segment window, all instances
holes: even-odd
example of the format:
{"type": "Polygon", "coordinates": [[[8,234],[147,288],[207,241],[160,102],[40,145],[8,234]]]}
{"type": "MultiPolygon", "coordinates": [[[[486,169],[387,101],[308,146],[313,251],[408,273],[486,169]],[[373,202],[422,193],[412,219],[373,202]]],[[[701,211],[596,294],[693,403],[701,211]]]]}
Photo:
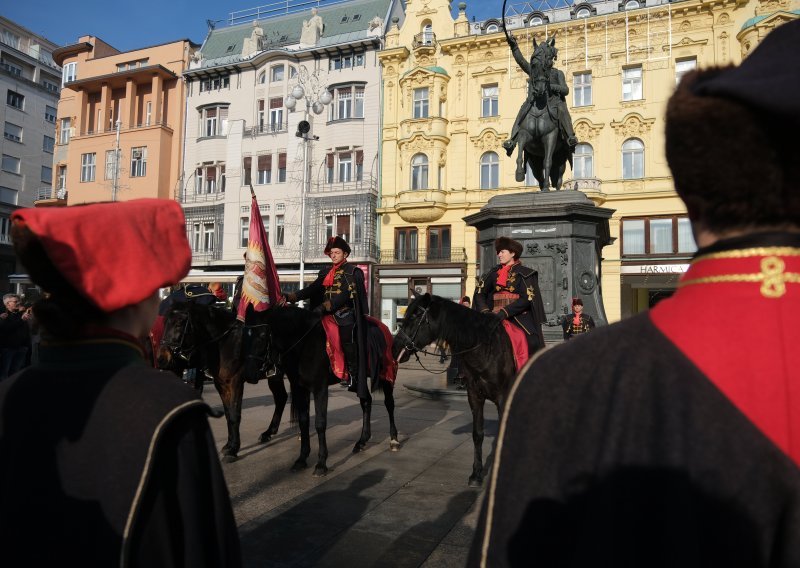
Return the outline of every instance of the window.
{"type": "Polygon", "coordinates": [[[656,256],[675,255],[687,256],[693,254],[697,249],[693,236],[689,219],[685,217],[672,216],[668,217],[636,219],[622,219],[622,255],[652,255],[656,256]]]}
{"type": "Polygon", "coordinates": [[[24,95],[8,90],[7,93],[7,104],[15,108],[22,110],[24,109],[24,102],[25,98],[24,95]]]}
{"type": "Polygon", "coordinates": [[[353,62],[354,67],[360,66],[364,66],[364,54],[356,54],[354,57],[354,64],[353,62]]]}
{"type": "Polygon", "coordinates": [[[352,154],[348,152],[339,154],[339,182],[350,182],[352,179],[352,154]]]}
{"type": "Polygon", "coordinates": [[[41,181],[48,184],[52,184],[52,168],[47,166],[41,166],[41,181]]]}
{"type": "Polygon", "coordinates": [[[284,72],[285,68],[282,64],[280,65],[276,65],[272,67],[270,72],[271,82],[279,82],[284,80],[284,72]]]}
{"type": "Polygon", "coordinates": [[[491,151],[483,154],[480,159],[480,189],[495,189],[499,187],[499,159],[496,153],[491,151]]]}
{"type": "Polygon", "coordinates": [[[334,167],[335,155],[332,153],[328,153],[326,156],[326,183],[333,183],[334,179],[334,167]]]}
{"type": "Polygon", "coordinates": [[[350,241],[350,237],[351,219],[350,215],[327,215],[325,218],[325,238],[328,239],[334,236],[338,236],[342,238],[346,241],[350,241]]]}
{"type": "Polygon", "coordinates": [[[20,44],[21,40],[20,36],[14,33],[9,30],[3,30],[0,39],[5,44],[18,50],[20,49],[20,44]]]}
{"type": "Polygon", "coordinates": [[[586,72],[582,73],[576,73],[573,77],[573,89],[574,99],[573,106],[577,107],[582,106],[587,106],[592,105],[592,77],[591,72],[586,72]]]}
{"type": "Polygon", "coordinates": [[[413,118],[428,118],[429,103],[428,96],[429,91],[428,88],[419,88],[413,90],[413,118]]]}
{"type": "Polygon", "coordinates": [[[56,189],[59,190],[65,190],[66,188],[67,166],[58,166],[58,175],[56,189]]]}
{"type": "Polygon", "coordinates": [[[265,100],[259,99],[257,102],[257,119],[259,132],[265,132],[265,113],[266,115],[265,106],[265,100]]]}
{"type": "Polygon", "coordinates": [[[2,157],[2,171],[18,174],[20,173],[20,159],[9,155],[3,154],[2,157]]]}
{"type": "Polygon", "coordinates": [[[354,118],[364,118],[364,87],[355,87],[355,95],[354,118]]]}
{"type": "Polygon", "coordinates": [[[289,78],[291,79],[297,76],[297,70],[295,67],[291,66],[289,66],[289,78]]]}
{"type": "Polygon", "coordinates": [[[52,154],[54,152],[55,142],[55,138],[47,136],[43,136],[43,152],[52,154]]]}
{"type": "MultiPolygon", "coordinates": [[[[217,193],[217,176],[218,174],[216,166],[208,166],[204,168],[198,168],[196,171],[196,178],[195,191],[197,195],[217,193]]],[[[221,177],[220,182],[221,192],[224,191],[224,166],[220,166],[221,177]]]]}
{"type": "Polygon", "coordinates": [[[242,178],[244,186],[249,186],[252,182],[251,172],[252,164],[252,157],[245,157],[243,160],[243,174],[242,178]]]}
{"type": "Polygon", "coordinates": [[[591,12],[588,8],[582,7],[576,13],[576,18],[586,18],[590,17],[591,13],[591,12]]]}
{"type": "Polygon", "coordinates": [[[356,150],[355,154],[356,156],[356,181],[363,181],[363,150],[356,150]]]}
{"type": "Polygon", "coordinates": [[[395,235],[395,261],[416,262],[417,258],[417,251],[418,233],[416,228],[397,228],[395,235]]]}
{"type": "Polygon", "coordinates": [[[489,117],[498,116],[499,112],[498,99],[498,87],[495,83],[494,85],[487,85],[482,87],[482,102],[481,117],[489,117]]]}
{"type": "Polygon", "coordinates": [[[0,186],[0,202],[1,202],[13,205],[17,205],[18,201],[18,190],[6,187],[0,186]]]}
{"type": "Polygon", "coordinates": [[[266,82],[266,71],[262,71],[258,76],[257,80],[258,84],[265,84],[266,82]]]}
{"type": "Polygon", "coordinates": [[[352,90],[348,88],[346,89],[337,89],[337,110],[338,112],[337,119],[344,119],[351,118],[352,110],[352,90]]]}
{"type": "Polygon", "coordinates": [[[249,217],[240,217],[240,247],[247,247],[249,240],[249,227],[250,221],[249,217]]]}
{"type": "Polygon", "coordinates": [[[675,75],[676,85],[678,85],[685,74],[695,69],[697,65],[697,61],[695,57],[684,59],[676,60],[675,67],[675,75]]]}
{"type": "Polygon", "coordinates": [[[497,24],[490,24],[486,29],[486,33],[495,33],[499,31],[499,28],[497,24]]]}
{"type": "Polygon", "coordinates": [[[21,127],[16,125],[9,122],[5,122],[4,131],[4,138],[16,142],[21,142],[23,132],[21,127]]]}
{"type": "Polygon", "coordinates": [[[56,122],[57,109],[53,107],[46,105],[44,117],[47,122],[54,123],[56,122]]]}
{"type": "Polygon", "coordinates": [[[219,192],[225,192],[226,188],[226,169],[225,165],[219,165],[219,185],[220,183],[219,192]]]}
{"type": "Polygon", "coordinates": [[[0,67],[4,69],[9,73],[16,76],[21,77],[22,73],[22,68],[17,65],[9,62],[10,61],[5,60],[0,63],[0,67]]]}
{"type": "Polygon", "coordinates": [[[227,75],[222,77],[217,77],[202,79],[200,82],[200,92],[215,90],[219,90],[223,88],[228,88],[230,84],[230,79],[227,75]]]}
{"type": "Polygon", "coordinates": [[[531,18],[528,24],[531,27],[540,25],[544,23],[542,17],[536,16],[532,18],[531,18]]]}
{"type": "Polygon", "coordinates": [[[151,125],[152,117],[152,101],[148,101],[146,107],[146,113],[145,126],[149,126],[151,125]]]}
{"type": "Polygon", "coordinates": [[[625,2],[624,9],[627,10],[636,9],[640,7],[638,0],[628,0],[625,2]]]}
{"type": "Polygon", "coordinates": [[[626,101],[637,100],[642,99],[642,70],[641,66],[637,66],[623,69],[623,100],[626,101]]]}
{"type": "Polygon", "coordinates": [[[59,144],[66,144],[70,141],[71,125],[71,118],[62,118],[61,121],[59,144]]]}
{"type": "Polygon", "coordinates": [[[213,223],[203,223],[203,252],[214,252],[215,231],[215,227],[213,223]]]}
{"type": "Polygon", "coordinates": [[[282,183],[286,182],[286,168],[287,154],[284,152],[278,154],[278,182],[282,183]]]}
{"type": "Polygon", "coordinates": [[[259,155],[257,159],[257,184],[266,184],[271,183],[272,155],[268,154],[269,155],[259,155]]]}
{"type": "Polygon", "coordinates": [[[58,93],[59,89],[59,87],[56,83],[49,81],[45,79],[42,79],[41,83],[44,88],[49,91],[54,93],[58,93]]]}
{"type": "Polygon", "coordinates": [[[623,179],[638,179],[644,177],[644,145],[640,140],[632,138],[624,142],[622,146],[623,170],[623,179]]]}
{"type": "Polygon", "coordinates": [[[116,153],[115,150],[108,150],[105,154],[105,179],[107,180],[114,179],[115,175],[115,157],[116,153]]]}
{"type": "Polygon", "coordinates": [[[75,62],[64,64],[62,71],[62,88],[66,83],[74,81],[77,79],[77,73],[76,75],[77,67],[77,63],[75,62]]]}
{"type": "Polygon", "coordinates": [[[142,177],[146,176],[147,154],[147,147],[137,147],[131,149],[131,154],[130,177],[142,177]]]}
{"type": "Polygon", "coordinates": [[[209,107],[202,109],[201,113],[202,127],[202,131],[201,136],[207,137],[218,136],[224,136],[227,131],[227,126],[228,106],[220,107],[209,107]]]}
{"type": "Polygon", "coordinates": [[[277,132],[283,130],[283,100],[279,97],[270,99],[270,130],[273,132],[277,132]]]}
{"type": "MultiPolygon", "coordinates": [[[[270,219],[268,215],[263,215],[262,213],[262,221],[264,228],[266,241],[269,242],[270,219]]],[[[260,206],[260,208],[263,212],[263,206],[260,206]]],[[[270,206],[267,206],[267,211],[269,210],[268,207],[270,206]]]]}
{"type": "Polygon", "coordinates": [[[284,246],[284,215],[276,215],[276,235],[275,244],[278,246],[284,246]]]}
{"type": "Polygon", "coordinates": [[[423,45],[433,45],[434,35],[432,29],[432,23],[427,23],[422,30],[422,41],[423,45]]]}
{"type": "Polygon", "coordinates": [[[591,145],[582,143],[575,147],[573,158],[573,177],[577,179],[593,178],[593,149],[591,145]]]}
{"type": "Polygon", "coordinates": [[[415,190],[428,188],[428,157],[424,154],[416,154],[411,161],[412,170],[411,175],[411,189],[415,190]]]}
{"type": "Polygon", "coordinates": [[[95,181],[96,153],[87,153],[81,155],[81,174],[80,178],[81,182],[91,182],[95,181]]]}
{"type": "Polygon", "coordinates": [[[428,232],[427,256],[429,260],[433,260],[450,261],[451,251],[451,230],[449,226],[441,227],[429,227],[428,232]]]}

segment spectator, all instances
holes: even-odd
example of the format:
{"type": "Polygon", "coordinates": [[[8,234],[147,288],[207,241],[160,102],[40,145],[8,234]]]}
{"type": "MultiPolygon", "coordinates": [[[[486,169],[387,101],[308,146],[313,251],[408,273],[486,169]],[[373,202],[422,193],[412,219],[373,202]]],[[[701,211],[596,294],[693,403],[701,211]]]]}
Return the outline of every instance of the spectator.
{"type": "Polygon", "coordinates": [[[800,20],[775,27],[738,67],[716,68],[685,74],[666,107],[666,153],[678,195],[685,203],[699,249],[674,295],[648,311],[542,353],[516,381],[503,411],[494,465],[469,562],[469,566],[650,567],[717,566],[759,568],[800,566],[800,329],[797,324],[800,307],[800,105],[800,20]]]}
{"type": "Polygon", "coordinates": [[[568,340],[575,336],[587,333],[596,327],[593,318],[583,311],[583,301],[577,297],[572,299],[572,313],[565,315],[560,318],[560,322],[562,326],[564,341],[568,340]]]}
{"type": "Polygon", "coordinates": [[[191,260],[182,210],[175,201],[149,199],[62,208],[20,209],[12,213],[12,237],[17,256],[35,282],[50,295],[34,304],[34,312],[43,332],[39,363],[0,383],[0,548],[5,566],[126,566],[235,567],[241,564],[237,532],[227,490],[207,420],[210,409],[197,394],[172,375],[146,366],[139,338],[147,334],[157,313],[159,288],[176,283],[188,272],[191,260]]]}
{"type": "Polygon", "coordinates": [[[26,364],[26,360],[31,344],[30,323],[31,315],[30,310],[22,306],[19,295],[10,293],[3,296],[4,311],[0,315],[0,381],[24,368],[26,364]]]}

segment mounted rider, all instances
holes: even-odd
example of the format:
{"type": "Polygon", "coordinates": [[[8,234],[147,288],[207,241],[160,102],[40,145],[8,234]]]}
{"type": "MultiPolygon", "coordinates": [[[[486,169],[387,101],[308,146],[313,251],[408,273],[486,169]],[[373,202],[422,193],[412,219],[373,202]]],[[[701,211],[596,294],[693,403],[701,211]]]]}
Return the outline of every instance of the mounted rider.
{"type": "MultiPolygon", "coordinates": [[[[558,123],[562,140],[570,147],[570,154],[578,142],[573,129],[570,113],[567,107],[565,98],[569,91],[563,72],[553,66],[558,51],[555,47],[555,35],[544,43],[546,50],[544,65],[549,74],[548,86],[549,90],[547,102],[548,111],[552,119],[558,123]]],[[[510,158],[517,143],[517,136],[523,122],[535,103],[533,74],[534,56],[529,63],[522,54],[516,40],[511,34],[507,33],[506,36],[516,62],[529,77],[528,82],[528,93],[526,101],[521,107],[513,126],[510,138],[502,144],[510,158]]],[[[537,43],[534,37],[534,55],[536,54],[537,43]]]]}

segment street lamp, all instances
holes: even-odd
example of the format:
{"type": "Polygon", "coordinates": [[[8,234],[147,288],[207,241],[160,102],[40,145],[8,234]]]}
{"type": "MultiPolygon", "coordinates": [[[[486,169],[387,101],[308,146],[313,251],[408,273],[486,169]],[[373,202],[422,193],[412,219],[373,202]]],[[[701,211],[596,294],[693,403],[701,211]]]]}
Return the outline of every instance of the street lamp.
{"type": "Polygon", "coordinates": [[[296,135],[303,140],[303,169],[301,193],[300,248],[300,262],[299,285],[302,289],[304,283],[305,245],[304,241],[305,229],[305,203],[307,188],[310,178],[308,171],[309,151],[309,145],[311,141],[318,140],[318,136],[310,135],[311,127],[309,120],[311,113],[318,115],[322,113],[327,105],[331,103],[333,97],[319,77],[319,71],[310,74],[304,66],[300,66],[297,76],[298,83],[294,86],[284,102],[287,109],[293,111],[296,107],[298,102],[305,99],[305,109],[304,120],[300,121],[296,135]]]}

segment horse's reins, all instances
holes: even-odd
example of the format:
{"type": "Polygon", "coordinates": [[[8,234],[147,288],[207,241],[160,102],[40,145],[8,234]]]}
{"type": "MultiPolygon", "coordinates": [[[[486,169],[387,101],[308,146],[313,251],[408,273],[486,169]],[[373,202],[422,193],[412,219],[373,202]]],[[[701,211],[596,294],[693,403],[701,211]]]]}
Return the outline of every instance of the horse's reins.
{"type": "Polygon", "coordinates": [[[236,326],[237,321],[230,325],[223,333],[216,337],[213,337],[207,341],[198,345],[193,346],[187,350],[182,349],[187,333],[191,324],[191,315],[187,314],[187,316],[183,331],[180,337],[180,341],[177,346],[166,341],[162,340],[160,344],[165,346],[171,350],[175,356],[179,357],[185,361],[189,360],[194,352],[198,350],[221,340],[230,333],[236,326]]]}
{"type": "MultiPolygon", "coordinates": [[[[288,353],[297,346],[315,329],[317,325],[321,323],[321,318],[311,326],[308,329],[299,339],[288,348],[283,351],[276,349],[278,356],[281,357],[288,353]]],[[[255,355],[249,354],[247,357],[262,361],[262,366],[267,360],[271,346],[271,339],[269,339],[262,359],[255,355]]],[[[265,323],[266,324],[259,324],[245,327],[249,329],[260,327],[270,327],[270,325],[265,323]]],[[[271,362],[275,365],[275,361],[271,362]]],[[[271,338],[271,334],[269,334],[271,338]]]]}

